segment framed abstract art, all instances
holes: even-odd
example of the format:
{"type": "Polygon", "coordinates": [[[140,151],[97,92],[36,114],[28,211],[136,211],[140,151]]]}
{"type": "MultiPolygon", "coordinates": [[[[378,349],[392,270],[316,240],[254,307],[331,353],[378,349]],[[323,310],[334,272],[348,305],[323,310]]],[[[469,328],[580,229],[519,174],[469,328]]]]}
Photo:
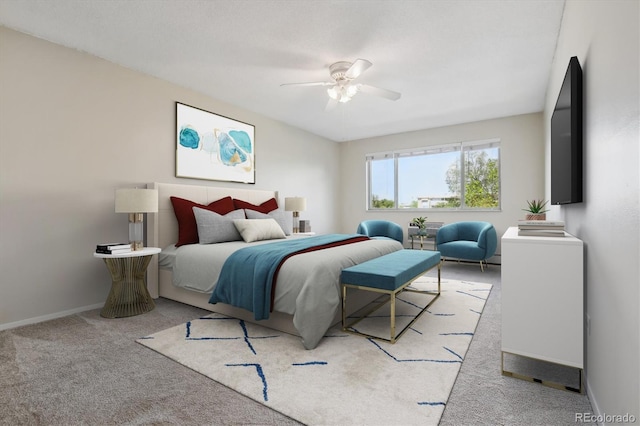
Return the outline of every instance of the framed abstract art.
{"type": "Polygon", "coordinates": [[[255,184],[255,126],[177,102],[176,107],[176,177],[238,182],[255,184]]]}

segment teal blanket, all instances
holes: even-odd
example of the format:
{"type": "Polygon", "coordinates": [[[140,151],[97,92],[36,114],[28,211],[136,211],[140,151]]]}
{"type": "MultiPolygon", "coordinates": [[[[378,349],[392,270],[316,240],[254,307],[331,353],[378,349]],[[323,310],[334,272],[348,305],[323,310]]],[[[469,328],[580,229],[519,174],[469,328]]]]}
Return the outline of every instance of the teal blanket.
{"type": "Polygon", "coordinates": [[[243,248],[233,253],[223,265],[218,281],[208,303],[224,303],[243,308],[253,312],[256,320],[268,319],[271,308],[274,277],[283,261],[294,254],[334,245],[339,245],[355,238],[359,241],[368,238],[355,234],[331,234],[283,241],[243,248]]]}

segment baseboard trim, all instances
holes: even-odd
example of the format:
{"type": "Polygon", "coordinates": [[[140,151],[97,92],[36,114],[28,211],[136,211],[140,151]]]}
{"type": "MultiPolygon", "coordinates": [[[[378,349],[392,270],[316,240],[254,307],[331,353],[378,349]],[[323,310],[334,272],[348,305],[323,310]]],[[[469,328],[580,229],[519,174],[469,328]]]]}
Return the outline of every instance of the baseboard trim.
{"type": "MultiPolygon", "coordinates": [[[[591,386],[589,385],[588,374],[585,368],[585,385],[586,393],[592,408],[594,412],[593,414],[598,418],[602,418],[602,414],[599,407],[597,402],[592,392],[591,386]]],[[[603,426],[605,423],[596,421],[597,426],[603,426]]]]}
{"type": "Polygon", "coordinates": [[[0,324],[0,331],[16,328],[27,325],[30,325],[42,322],[67,316],[90,310],[97,309],[103,307],[104,303],[97,304],[81,307],[46,315],[26,319],[10,323],[0,324]]]}

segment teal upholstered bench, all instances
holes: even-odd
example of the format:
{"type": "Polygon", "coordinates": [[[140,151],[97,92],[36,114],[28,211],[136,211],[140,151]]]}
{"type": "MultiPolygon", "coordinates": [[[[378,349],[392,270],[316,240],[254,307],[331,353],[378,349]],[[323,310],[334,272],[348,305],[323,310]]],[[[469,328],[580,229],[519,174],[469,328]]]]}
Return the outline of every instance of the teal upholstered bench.
{"type": "Polygon", "coordinates": [[[427,309],[440,296],[440,274],[441,256],[439,251],[400,250],[342,270],[341,276],[342,294],[342,330],[353,333],[394,343],[427,309]],[[409,291],[434,296],[422,310],[396,336],[396,296],[403,291],[409,291]],[[383,293],[389,295],[389,299],[385,300],[351,323],[347,324],[347,288],[383,293]],[[379,337],[356,331],[353,326],[388,302],[390,303],[390,339],[379,337]],[[436,266],[438,270],[438,287],[437,292],[411,289],[409,285],[417,278],[436,266]]]}

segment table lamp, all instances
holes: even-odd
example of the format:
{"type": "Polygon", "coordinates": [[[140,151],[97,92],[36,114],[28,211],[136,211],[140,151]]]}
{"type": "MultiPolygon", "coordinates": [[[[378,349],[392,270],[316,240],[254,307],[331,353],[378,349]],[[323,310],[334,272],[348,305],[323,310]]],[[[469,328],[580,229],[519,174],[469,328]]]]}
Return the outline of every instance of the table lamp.
{"type": "Polygon", "coordinates": [[[143,249],[143,214],[146,213],[158,212],[158,192],[154,189],[117,189],[115,195],[115,213],[129,213],[129,241],[131,244],[131,249],[135,251],[143,249]]]}
{"type": "Polygon", "coordinates": [[[285,211],[293,211],[293,233],[299,233],[299,212],[306,210],[306,198],[302,197],[285,197],[285,211]]]}

